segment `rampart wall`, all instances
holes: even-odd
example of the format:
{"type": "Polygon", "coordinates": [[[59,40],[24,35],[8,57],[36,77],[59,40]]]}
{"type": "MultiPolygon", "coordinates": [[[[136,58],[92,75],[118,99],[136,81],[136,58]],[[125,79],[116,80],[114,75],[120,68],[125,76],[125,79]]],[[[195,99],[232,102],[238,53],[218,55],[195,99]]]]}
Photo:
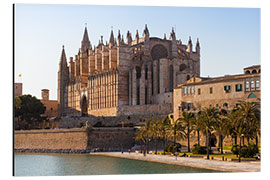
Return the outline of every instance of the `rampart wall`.
{"type": "Polygon", "coordinates": [[[85,150],[90,150],[95,148],[99,148],[107,150],[119,150],[122,148],[128,149],[134,146],[134,135],[135,131],[134,128],[92,128],[89,132],[89,134],[85,128],[76,128],[72,129],[62,129],[40,130],[33,130],[19,131],[15,131],[14,136],[14,149],[26,149],[49,150],[53,150],[58,149],[62,150],[66,149],[85,150]]]}

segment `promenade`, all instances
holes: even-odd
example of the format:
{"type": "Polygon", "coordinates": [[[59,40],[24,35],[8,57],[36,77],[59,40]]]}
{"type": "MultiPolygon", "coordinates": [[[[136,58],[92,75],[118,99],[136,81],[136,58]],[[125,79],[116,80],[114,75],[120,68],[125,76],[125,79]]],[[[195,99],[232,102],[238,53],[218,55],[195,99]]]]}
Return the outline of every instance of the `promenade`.
{"type": "Polygon", "coordinates": [[[242,163],[236,162],[221,161],[215,160],[210,160],[198,158],[181,157],[177,157],[177,161],[175,157],[166,155],[167,156],[151,154],[147,154],[146,156],[143,156],[143,154],[131,152],[130,155],[127,151],[122,154],[121,152],[95,152],[97,153],[92,153],[90,154],[97,155],[102,155],[116,157],[133,159],[138,160],[150,161],[155,162],[170,164],[180,165],[192,167],[208,169],[227,172],[260,172],[260,163],[256,162],[240,162],[242,163]]]}

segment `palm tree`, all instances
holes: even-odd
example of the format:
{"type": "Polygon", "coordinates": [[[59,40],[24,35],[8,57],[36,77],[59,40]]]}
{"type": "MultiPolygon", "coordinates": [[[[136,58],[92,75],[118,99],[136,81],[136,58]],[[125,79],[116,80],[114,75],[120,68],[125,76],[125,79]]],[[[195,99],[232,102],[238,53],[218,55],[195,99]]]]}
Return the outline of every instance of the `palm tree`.
{"type": "Polygon", "coordinates": [[[135,141],[136,139],[136,141],[140,141],[141,147],[141,153],[142,151],[142,141],[147,147],[147,153],[149,153],[149,138],[151,138],[150,135],[150,121],[146,120],[144,126],[142,126],[136,133],[135,141]]]}
{"type": "Polygon", "coordinates": [[[241,101],[238,106],[237,109],[239,117],[243,122],[245,124],[246,130],[244,134],[247,138],[248,144],[249,144],[250,139],[254,139],[256,137],[258,130],[259,132],[260,116],[260,111],[258,107],[258,104],[254,102],[249,102],[241,101]]]}
{"type": "Polygon", "coordinates": [[[165,151],[166,143],[169,133],[170,126],[170,122],[168,116],[166,118],[160,121],[159,121],[158,125],[158,129],[159,133],[160,136],[163,141],[163,155],[165,155],[165,151]]]}
{"type": "Polygon", "coordinates": [[[214,129],[215,122],[218,118],[218,113],[217,109],[213,107],[208,107],[210,108],[204,108],[202,112],[201,110],[201,122],[202,131],[206,137],[207,147],[207,159],[209,159],[210,149],[210,144],[209,140],[214,129]]]}
{"type": "Polygon", "coordinates": [[[178,120],[172,121],[170,127],[170,136],[174,137],[173,138],[173,144],[175,148],[176,142],[176,140],[179,139],[184,139],[186,135],[185,132],[185,128],[181,123],[179,120],[178,118],[178,120]]]}
{"type": "Polygon", "coordinates": [[[221,154],[223,154],[223,141],[225,137],[226,136],[228,135],[231,128],[231,124],[228,118],[227,119],[227,114],[228,114],[226,110],[222,109],[219,112],[219,118],[216,119],[214,127],[215,130],[217,135],[218,135],[219,139],[219,147],[221,151],[221,154]]]}
{"type": "Polygon", "coordinates": [[[158,125],[159,121],[155,121],[153,117],[150,123],[150,127],[149,132],[150,136],[154,139],[155,143],[155,154],[157,154],[157,141],[159,136],[158,125]]]}
{"type": "Polygon", "coordinates": [[[199,147],[200,145],[200,137],[201,125],[200,121],[201,117],[201,111],[200,111],[196,114],[195,118],[194,118],[192,123],[194,128],[194,136],[197,132],[197,143],[199,147]]]}
{"type": "Polygon", "coordinates": [[[186,139],[187,137],[188,143],[188,152],[190,152],[190,135],[193,130],[195,130],[192,128],[194,128],[193,124],[195,117],[193,113],[184,111],[182,113],[182,117],[181,117],[178,119],[181,124],[183,124],[183,126],[186,131],[184,131],[185,135],[186,139]]]}

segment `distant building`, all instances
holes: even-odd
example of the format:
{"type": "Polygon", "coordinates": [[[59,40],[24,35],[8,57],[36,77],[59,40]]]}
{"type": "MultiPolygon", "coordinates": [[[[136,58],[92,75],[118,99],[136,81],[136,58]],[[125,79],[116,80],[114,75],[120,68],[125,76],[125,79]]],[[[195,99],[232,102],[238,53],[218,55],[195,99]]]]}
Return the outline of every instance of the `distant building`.
{"type": "Polygon", "coordinates": [[[219,109],[223,108],[229,110],[233,108],[240,101],[245,101],[260,102],[260,92],[261,88],[260,75],[261,69],[259,65],[244,68],[244,73],[237,75],[226,75],[221,77],[211,78],[192,78],[185,83],[178,85],[178,87],[174,89],[173,101],[174,115],[175,119],[179,118],[179,117],[184,110],[190,111],[198,111],[206,107],[215,107],[219,109]]]}
{"type": "Polygon", "coordinates": [[[47,89],[42,89],[41,92],[42,99],[40,100],[44,105],[46,107],[46,111],[45,111],[44,115],[50,117],[48,118],[53,117],[57,117],[57,100],[49,100],[49,90],[47,89]]]}
{"type": "Polygon", "coordinates": [[[14,95],[15,97],[23,95],[22,94],[22,85],[24,84],[20,83],[14,83],[14,95]]]}

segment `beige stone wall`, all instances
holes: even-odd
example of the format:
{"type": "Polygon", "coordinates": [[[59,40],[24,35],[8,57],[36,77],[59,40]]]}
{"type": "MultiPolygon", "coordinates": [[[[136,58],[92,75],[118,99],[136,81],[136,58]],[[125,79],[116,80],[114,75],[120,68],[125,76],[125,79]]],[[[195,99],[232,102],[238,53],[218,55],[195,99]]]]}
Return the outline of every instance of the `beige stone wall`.
{"type": "Polygon", "coordinates": [[[117,116],[117,107],[113,107],[111,108],[107,108],[95,109],[88,111],[89,115],[98,116],[117,116]]]}
{"type": "Polygon", "coordinates": [[[143,115],[160,114],[165,114],[167,115],[173,111],[171,111],[172,107],[171,104],[153,104],[149,105],[143,105],[127,106],[123,106],[118,108],[118,115],[143,115]]]}
{"type": "Polygon", "coordinates": [[[41,101],[44,105],[46,108],[46,110],[44,114],[45,115],[49,117],[57,117],[57,104],[58,104],[57,100],[41,100],[41,101]]]}
{"type": "Polygon", "coordinates": [[[134,144],[134,136],[135,130],[132,128],[95,128],[88,133],[85,129],[81,129],[77,128],[78,129],[69,129],[47,130],[39,130],[19,131],[15,131],[14,138],[14,148],[17,149],[79,149],[84,150],[82,149],[104,148],[108,149],[110,148],[120,150],[122,145],[124,149],[125,148],[131,148],[134,144]]]}
{"type": "Polygon", "coordinates": [[[232,77],[228,79],[215,82],[207,83],[190,83],[174,89],[173,98],[173,105],[174,117],[177,118],[179,117],[179,106],[183,103],[192,103],[197,111],[200,107],[202,108],[211,106],[218,108],[226,108],[224,105],[226,103],[228,104],[227,108],[231,109],[240,101],[251,101],[260,102],[260,87],[257,89],[247,91],[245,88],[245,82],[252,80],[260,80],[260,75],[258,74],[256,75],[248,75],[238,76],[232,77]],[[183,90],[184,87],[194,87],[194,94],[184,95],[183,90]],[[236,84],[242,84],[242,91],[236,92],[235,87],[236,84]],[[224,87],[228,85],[232,86],[230,92],[225,92],[224,87]],[[253,93],[258,97],[256,98],[248,99],[248,96],[253,93]],[[211,87],[213,91],[211,95],[210,91],[211,87]],[[198,94],[198,89],[200,89],[200,94],[198,94]]]}
{"type": "Polygon", "coordinates": [[[19,131],[15,131],[14,136],[14,148],[17,149],[86,149],[87,145],[87,134],[85,130],[81,129],[62,129],[58,130],[39,130],[19,131]]]}

